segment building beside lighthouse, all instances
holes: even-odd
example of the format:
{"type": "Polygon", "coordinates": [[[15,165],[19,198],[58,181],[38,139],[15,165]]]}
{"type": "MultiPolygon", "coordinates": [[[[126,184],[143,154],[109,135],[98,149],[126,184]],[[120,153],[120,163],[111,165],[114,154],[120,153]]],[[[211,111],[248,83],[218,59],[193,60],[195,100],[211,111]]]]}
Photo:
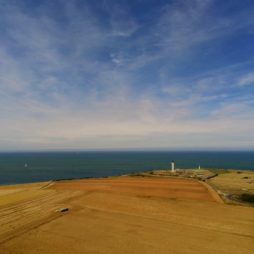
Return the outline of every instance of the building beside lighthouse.
{"type": "Polygon", "coordinates": [[[175,161],[173,159],[171,162],[171,172],[174,173],[175,173],[175,161]]]}

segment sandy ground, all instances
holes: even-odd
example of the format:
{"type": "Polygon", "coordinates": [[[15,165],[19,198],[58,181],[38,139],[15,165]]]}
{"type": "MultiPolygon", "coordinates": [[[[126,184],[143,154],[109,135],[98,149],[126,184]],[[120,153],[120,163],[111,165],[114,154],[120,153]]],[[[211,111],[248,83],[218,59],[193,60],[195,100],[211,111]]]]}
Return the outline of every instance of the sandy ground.
{"type": "Polygon", "coordinates": [[[173,178],[153,177],[113,177],[102,179],[92,179],[41,183],[37,184],[8,186],[0,187],[0,253],[134,253],[174,253],[178,254],[199,253],[231,253],[252,253],[254,246],[254,210],[250,207],[237,206],[222,204],[215,198],[216,194],[197,181],[173,178]],[[60,207],[68,207],[70,211],[63,213],[55,212],[60,207]]]}

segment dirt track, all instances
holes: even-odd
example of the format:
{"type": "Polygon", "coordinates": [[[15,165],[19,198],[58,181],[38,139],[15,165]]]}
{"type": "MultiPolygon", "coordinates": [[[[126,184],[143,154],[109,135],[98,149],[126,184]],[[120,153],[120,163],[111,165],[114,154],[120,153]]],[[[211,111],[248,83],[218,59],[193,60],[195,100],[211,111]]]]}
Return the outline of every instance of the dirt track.
{"type": "Polygon", "coordinates": [[[254,247],[254,231],[253,208],[227,205],[218,203],[204,185],[196,181],[172,178],[113,177],[115,178],[78,180],[74,181],[61,181],[51,185],[47,183],[28,185],[19,185],[0,188],[0,253],[209,253],[251,253],[254,247]],[[66,207],[70,208],[69,212],[61,214],[54,211],[60,207],[66,207]]]}

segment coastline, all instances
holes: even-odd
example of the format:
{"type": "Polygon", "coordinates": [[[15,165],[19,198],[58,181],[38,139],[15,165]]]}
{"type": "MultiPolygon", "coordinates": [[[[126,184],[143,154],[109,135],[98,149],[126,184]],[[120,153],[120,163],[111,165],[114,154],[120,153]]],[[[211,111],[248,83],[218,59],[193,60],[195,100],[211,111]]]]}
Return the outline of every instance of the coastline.
{"type": "Polygon", "coordinates": [[[169,163],[172,159],[176,161],[176,166],[183,169],[196,168],[200,165],[205,168],[217,168],[254,170],[254,152],[229,152],[190,151],[182,152],[178,151],[138,152],[120,152],[114,151],[104,152],[99,152],[44,152],[31,152],[0,154],[0,184],[7,184],[24,183],[62,179],[74,179],[88,177],[97,177],[128,174],[135,171],[142,171],[156,169],[167,169],[170,167],[169,163]]]}
{"type": "Polygon", "coordinates": [[[118,177],[128,176],[132,177],[134,176],[147,177],[169,177],[173,178],[194,179],[198,180],[202,184],[210,191],[214,193],[217,196],[218,202],[223,202],[229,204],[236,204],[241,205],[254,206],[252,202],[243,202],[237,195],[247,192],[254,196],[254,171],[250,170],[228,169],[216,169],[204,168],[202,169],[177,169],[175,173],[172,174],[171,170],[159,169],[134,172],[127,174],[122,174],[110,176],[90,177],[68,178],[52,179],[44,181],[26,182],[22,183],[6,184],[0,184],[0,192],[2,188],[3,189],[21,186],[34,185],[41,184],[50,182],[52,183],[66,181],[74,181],[92,179],[104,179],[118,177]],[[212,178],[215,178],[223,174],[228,174],[228,173],[241,175],[242,178],[250,179],[250,185],[251,189],[246,188],[243,181],[240,181],[239,186],[233,188],[228,183],[221,191],[221,186],[217,185],[212,178]],[[246,177],[245,175],[251,175],[246,177]]]}

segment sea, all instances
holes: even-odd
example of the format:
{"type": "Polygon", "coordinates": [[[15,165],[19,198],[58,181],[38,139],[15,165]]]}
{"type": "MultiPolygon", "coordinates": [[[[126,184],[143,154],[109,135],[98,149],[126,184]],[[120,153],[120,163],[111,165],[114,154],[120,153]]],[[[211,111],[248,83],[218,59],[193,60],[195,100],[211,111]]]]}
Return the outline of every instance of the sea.
{"type": "Polygon", "coordinates": [[[199,164],[203,168],[235,169],[254,170],[254,152],[226,152],[204,151],[200,152],[196,151],[174,151],[140,151],[136,152],[132,151],[120,151],[122,152],[111,151],[104,152],[99,152],[10,152],[4,152],[0,153],[0,184],[10,184],[25,183],[41,181],[65,179],[72,179],[94,177],[103,177],[120,175],[154,169],[170,169],[170,161],[174,160],[177,168],[187,169],[188,168],[198,168],[199,164]]]}

